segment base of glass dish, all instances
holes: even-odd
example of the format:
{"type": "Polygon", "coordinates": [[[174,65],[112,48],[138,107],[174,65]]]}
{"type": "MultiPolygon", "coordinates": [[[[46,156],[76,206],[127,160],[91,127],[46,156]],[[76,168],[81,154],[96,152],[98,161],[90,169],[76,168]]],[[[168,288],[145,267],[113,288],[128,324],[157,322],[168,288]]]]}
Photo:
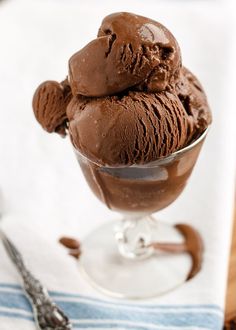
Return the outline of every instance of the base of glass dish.
{"type": "MultiPolygon", "coordinates": [[[[139,258],[134,258],[126,257],[121,253],[114,235],[114,228],[117,228],[117,221],[112,221],[101,226],[93,231],[86,237],[82,243],[83,250],[80,259],[80,263],[82,271],[92,286],[106,294],[117,298],[136,299],[145,299],[162,295],[176,288],[185,283],[191,268],[191,258],[187,253],[173,254],[160,251],[152,251],[152,253],[147,253],[145,257],[139,258]]],[[[183,242],[183,238],[179,231],[174,227],[152,219],[151,228],[151,238],[152,242],[158,242],[179,243],[183,242]]]]}

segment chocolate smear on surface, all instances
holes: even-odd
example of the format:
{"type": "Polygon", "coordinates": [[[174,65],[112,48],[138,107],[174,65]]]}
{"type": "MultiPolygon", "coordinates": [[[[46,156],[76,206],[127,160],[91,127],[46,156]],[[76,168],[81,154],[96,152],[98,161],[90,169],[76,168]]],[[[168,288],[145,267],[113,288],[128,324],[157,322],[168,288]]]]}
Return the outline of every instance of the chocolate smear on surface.
{"type": "Polygon", "coordinates": [[[186,252],[188,252],[190,255],[192,259],[192,267],[187,279],[188,280],[189,280],[195,276],[201,269],[203,257],[204,248],[202,239],[198,231],[196,230],[192,227],[186,224],[177,224],[175,227],[178,229],[185,238],[186,252]]]}
{"type": "Polygon", "coordinates": [[[75,249],[77,250],[71,250],[69,253],[69,255],[75,258],[75,259],[79,259],[79,258],[81,254],[81,250],[79,249],[75,249]]]}
{"type": "Polygon", "coordinates": [[[64,236],[59,239],[59,243],[61,244],[69,250],[68,254],[76,259],[80,259],[79,258],[81,254],[81,245],[79,241],[77,239],[66,236],[64,236]]]}
{"type": "Polygon", "coordinates": [[[76,239],[70,237],[64,236],[60,238],[59,241],[63,246],[72,250],[79,250],[80,248],[80,242],[76,239]]]}
{"type": "Polygon", "coordinates": [[[201,268],[203,256],[203,251],[204,251],[202,238],[198,232],[192,227],[186,224],[178,224],[174,227],[184,236],[185,240],[183,243],[161,243],[155,242],[151,244],[154,249],[161,250],[170,253],[185,253],[183,252],[189,253],[192,259],[192,266],[187,278],[188,281],[195,276],[199,272],[201,268]]]}

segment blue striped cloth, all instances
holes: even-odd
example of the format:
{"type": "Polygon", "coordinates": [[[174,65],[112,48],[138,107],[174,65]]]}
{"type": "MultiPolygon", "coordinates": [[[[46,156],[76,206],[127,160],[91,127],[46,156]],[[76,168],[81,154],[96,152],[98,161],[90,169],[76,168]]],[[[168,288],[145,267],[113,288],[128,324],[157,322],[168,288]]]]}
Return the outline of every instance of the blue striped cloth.
{"type": "MultiPolygon", "coordinates": [[[[49,293],[57,303],[68,315],[72,321],[74,329],[116,329],[149,330],[162,330],[166,329],[171,330],[179,329],[192,330],[199,329],[218,330],[222,329],[223,315],[223,311],[216,305],[147,305],[117,302],[109,302],[83,295],[71,294],[53,291],[49,293]]],[[[34,321],[31,307],[20,286],[11,284],[0,283],[0,330],[7,329],[2,327],[10,318],[16,320],[24,320],[24,327],[29,326],[29,329],[34,329],[34,321]]]]}

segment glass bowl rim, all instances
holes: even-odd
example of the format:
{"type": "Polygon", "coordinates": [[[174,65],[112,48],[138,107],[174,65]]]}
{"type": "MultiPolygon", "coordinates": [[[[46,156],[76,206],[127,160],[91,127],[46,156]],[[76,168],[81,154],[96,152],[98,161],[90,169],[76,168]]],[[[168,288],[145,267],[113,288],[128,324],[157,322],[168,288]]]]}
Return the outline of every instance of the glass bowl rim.
{"type": "Polygon", "coordinates": [[[114,165],[114,166],[96,163],[96,162],[92,160],[88,157],[83,154],[77,149],[73,147],[76,154],[78,154],[81,158],[86,160],[101,168],[121,169],[122,168],[149,168],[153,167],[158,166],[171,160],[176,158],[176,156],[179,156],[192,149],[197,145],[205,138],[208,133],[210,129],[210,124],[202,133],[199,137],[190,144],[184,147],[165,157],[161,157],[154,160],[145,164],[141,164],[123,165],[114,165]]]}

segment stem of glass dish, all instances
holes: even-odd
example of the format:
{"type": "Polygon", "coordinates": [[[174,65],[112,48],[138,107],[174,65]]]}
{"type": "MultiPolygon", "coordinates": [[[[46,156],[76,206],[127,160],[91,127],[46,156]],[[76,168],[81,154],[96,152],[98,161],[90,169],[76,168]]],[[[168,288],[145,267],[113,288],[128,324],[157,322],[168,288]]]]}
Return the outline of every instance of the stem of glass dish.
{"type": "Polygon", "coordinates": [[[152,254],[154,250],[152,244],[151,246],[152,240],[152,231],[153,219],[148,215],[144,216],[126,216],[121,220],[119,224],[115,225],[114,229],[115,233],[115,238],[117,242],[118,249],[121,255],[126,258],[135,260],[144,259],[148,257],[152,254]]]}

